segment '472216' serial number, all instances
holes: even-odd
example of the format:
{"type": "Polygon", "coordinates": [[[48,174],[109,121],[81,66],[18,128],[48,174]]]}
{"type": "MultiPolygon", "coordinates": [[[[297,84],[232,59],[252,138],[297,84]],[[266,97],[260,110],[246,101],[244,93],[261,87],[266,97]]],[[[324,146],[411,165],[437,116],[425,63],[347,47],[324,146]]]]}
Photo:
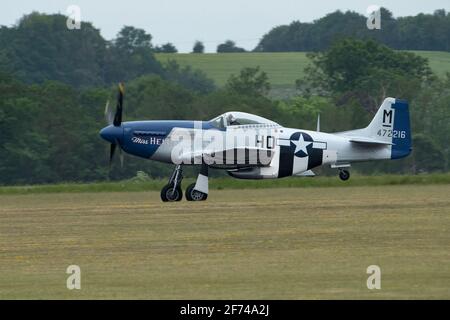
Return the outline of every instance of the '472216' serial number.
{"type": "Polygon", "coordinates": [[[406,138],[406,131],[402,131],[389,129],[380,129],[377,134],[378,136],[385,137],[399,138],[402,139],[406,138]]]}

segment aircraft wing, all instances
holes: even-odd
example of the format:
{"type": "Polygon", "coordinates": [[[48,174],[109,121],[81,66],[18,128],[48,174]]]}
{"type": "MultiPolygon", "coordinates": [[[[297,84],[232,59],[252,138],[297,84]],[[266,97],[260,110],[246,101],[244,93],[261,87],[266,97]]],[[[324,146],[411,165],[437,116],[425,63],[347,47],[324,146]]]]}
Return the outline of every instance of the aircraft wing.
{"type": "Polygon", "coordinates": [[[313,177],[317,175],[311,170],[309,170],[304,172],[294,175],[300,177],[313,177]]]}
{"type": "Polygon", "coordinates": [[[235,148],[219,150],[210,150],[206,149],[201,151],[189,152],[185,153],[181,156],[183,160],[187,161],[197,159],[204,159],[205,161],[220,164],[236,164],[250,166],[260,166],[269,165],[273,157],[274,153],[273,149],[260,148],[254,147],[245,147],[240,148],[235,148]]]}

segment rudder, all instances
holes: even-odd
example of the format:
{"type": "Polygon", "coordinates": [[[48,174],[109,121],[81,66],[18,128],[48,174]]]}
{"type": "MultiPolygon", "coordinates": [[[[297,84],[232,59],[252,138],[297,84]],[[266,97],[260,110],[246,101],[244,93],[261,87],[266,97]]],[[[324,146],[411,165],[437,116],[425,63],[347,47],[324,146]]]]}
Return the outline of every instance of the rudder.
{"type": "Polygon", "coordinates": [[[393,143],[391,155],[391,159],[398,159],[403,158],[409,155],[412,151],[411,134],[410,124],[409,107],[408,102],[405,100],[396,99],[392,107],[395,111],[392,135],[392,143],[393,143]]]}

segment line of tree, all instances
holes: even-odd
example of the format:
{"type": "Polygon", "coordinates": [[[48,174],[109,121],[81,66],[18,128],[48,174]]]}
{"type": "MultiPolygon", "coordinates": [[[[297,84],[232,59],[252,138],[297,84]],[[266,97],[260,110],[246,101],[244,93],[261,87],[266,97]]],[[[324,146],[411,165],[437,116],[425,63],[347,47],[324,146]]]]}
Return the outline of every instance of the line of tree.
{"type": "Polygon", "coordinates": [[[170,43],[154,47],[152,43],[152,36],[144,30],[135,28],[131,26],[124,26],[113,41],[106,41],[92,24],[88,22],[83,22],[81,29],[69,30],[66,26],[67,17],[59,14],[50,15],[34,12],[21,18],[16,26],[10,27],[1,26],[0,31],[0,71],[13,75],[25,83],[41,83],[49,79],[59,81],[77,87],[102,86],[133,79],[146,74],[155,74],[175,81],[179,78],[181,84],[191,89],[202,91],[202,92],[214,90],[214,84],[204,73],[174,66],[173,61],[168,68],[160,63],[154,56],[154,52],[176,52],[176,48],[170,43]],[[191,86],[191,81],[186,81],[187,77],[191,79],[195,86],[191,86]]]}
{"type": "Polygon", "coordinates": [[[171,43],[169,42],[160,46],[156,46],[154,50],[155,53],[176,53],[178,52],[177,48],[171,43]]]}
{"type": "Polygon", "coordinates": [[[243,48],[237,46],[235,42],[231,40],[228,40],[223,43],[218,45],[217,48],[217,53],[240,53],[245,52],[247,51],[243,48]]]}
{"type": "Polygon", "coordinates": [[[409,50],[450,51],[450,14],[443,9],[437,10],[432,14],[425,14],[421,13],[415,16],[400,17],[395,18],[389,10],[381,7],[381,30],[369,30],[366,25],[367,17],[352,11],[337,11],[315,21],[311,23],[303,23],[297,20],[287,25],[281,25],[274,28],[265,34],[254,51],[265,52],[315,51],[321,51],[326,49],[336,40],[349,37],[360,39],[374,39],[394,49],[409,50]]]}

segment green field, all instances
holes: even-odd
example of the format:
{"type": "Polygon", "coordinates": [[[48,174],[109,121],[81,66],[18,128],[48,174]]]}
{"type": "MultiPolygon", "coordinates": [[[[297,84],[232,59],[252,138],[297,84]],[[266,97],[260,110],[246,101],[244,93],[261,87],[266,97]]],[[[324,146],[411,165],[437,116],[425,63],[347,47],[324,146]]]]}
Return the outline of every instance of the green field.
{"type": "Polygon", "coordinates": [[[41,193],[0,195],[0,299],[28,298],[53,299],[103,298],[268,299],[340,299],[357,298],[380,299],[424,299],[437,298],[450,299],[450,268],[449,264],[450,224],[450,184],[435,185],[402,185],[294,188],[231,190],[213,190],[207,202],[199,203],[186,202],[165,204],[160,202],[158,192],[41,193]],[[366,268],[373,264],[381,266],[382,290],[369,291],[366,286],[366,268]],[[81,266],[81,291],[66,289],[66,267],[72,264],[81,266]]]}
{"type": "MultiPolygon", "coordinates": [[[[319,176],[312,178],[304,178],[292,177],[283,179],[249,180],[233,179],[229,177],[221,178],[210,178],[209,188],[215,190],[237,189],[284,188],[295,188],[336,187],[343,188],[348,187],[371,186],[398,185],[419,185],[442,184],[450,184],[450,173],[444,173],[413,175],[376,175],[372,176],[360,175],[354,172],[351,179],[344,183],[335,176],[319,176]]],[[[72,183],[40,185],[6,186],[0,186],[0,195],[25,194],[56,193],[85,193],[108,192],[128,192],[151,191],[159,191],[167,183],[167,179],[162,180],[158,179],[139,180],[132,179],[123,181],[111,182],[85,183],[72,183]]],[[[195,182],[194,178],[187,177],[183,180],[185,185],[195,182]]]]}
{"type": "MultiPolygon", "coordinates": [[[[241,69],[245,67],[253,67],[258,66],[269,75],[270,81],[274,88],[280,88],[293,87],[297,79],[302,77],[304,68],[308,65],[308,60],[305,52],[291,52],[289,53],[248,53],[202,54],[157,54],[156,56],[159,61],[164,62],[169,59],[173,59],[179,62],[181,66],[190,65],[198,69],[202,70],[220,86],[224,85],[231,74],[238,74],[241,69]]],[[[429,59],[431,68],[440,76],[444,76],[446,72],[450,72],[450,52],[444,52],[414,51],[416,53],[429,59]]]]}

